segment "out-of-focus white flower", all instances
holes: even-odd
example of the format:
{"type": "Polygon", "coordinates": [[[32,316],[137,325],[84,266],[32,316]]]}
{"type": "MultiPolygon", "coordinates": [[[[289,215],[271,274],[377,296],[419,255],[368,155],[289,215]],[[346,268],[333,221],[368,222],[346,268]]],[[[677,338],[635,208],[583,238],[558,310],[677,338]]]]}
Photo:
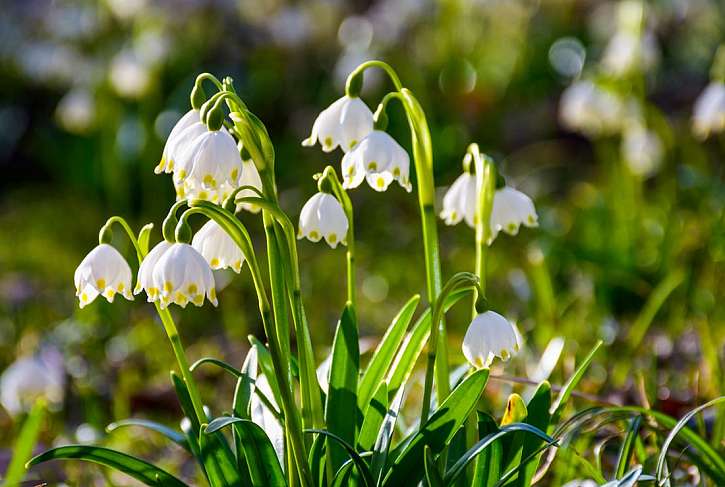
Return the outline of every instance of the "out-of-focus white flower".
{"type": "Polygon", "coordinates": [[[323,237],[333,249],[340,241],[345,246],[349,223],[341,204],[333,195],[320,192],[310,198],[302,208],[299,221],[298,238],[306,238],[317,243],[323,237]]]}
{"type": "Polygon", "coordinates": [[[472,228],[475,224],[474,220],[477,196],[477,185],[475,176],[466,171],[462,175],[457,178],[447,191],[443,199],[443,209],[440,215],[447,225],[454,225],[463,220],[472,228]]]}
{"type": "Polygon", "coordinates": [[[397,180],[401,187],[410,192],[412,188],[409,177],[410,160],[406,151],[386,132],[378,130],[373,130],[342,158],[343,188],[357,188],[365,178],[372,188],[381,192],[386,190],[393,180],[397,180]]]}
{"type": "MultiPolygon", "coordinates": [[[[273,413],[259,398],[256,392],[252,394],[250,402],[251,415],[252,421],[262,428],[269,438],[280,462],[284,465],[284,446],[285,442],[284,429],[273,413]]],[[[255,380],[255,388],[261,392],[270,402],[272,406],[279,410],[267,378],[260,373],[255,380]]],[[[254,349],[250,353],[257,353],[254,349]]]]}
{"type": "Polygon", "coordinates": [[[118,94],[127,98],[140,98],[147,92],[151,84],[151,75],[147,66],[139,60],[137,56],[133,53],[128,51],[122,51],[111,61],[110,72],[110,82],[118,94]]]}
{"type": "Polygon", "coordinates": [[[705,89],[695,102],[692,122],[693,126],[693,131],[698,138],[705,139],[712,133],[719,133],[725,129],[725,83],[718,81],[713,81],[705,89]]]}
{"type": "Polygon", "coordinates": [[[632,172],[637,175],[642,176],[648,176],[656,172],[661,165],[663,154],[663,147],[660,139],[655,132],[648,130],[640,124],[637,124],[624,131],[621,148],[623,158],[632,172]]]}
{"type": "Polygon", "coordinates": [[[505,318],[499,314],[492,311],[487,311],[476,316],[471,323],[463,339],[462,350],[465,357],[473,366],[479,368],[488,367],[496,356],[505,361],[519,349],[516,332],[513,325],[505,318]]]}
{"type": "Polygon", "coordinates": [[[330,152],[339,146],[346,152],[354,147],[373,130],[373,114],[364,102],[358,97],[350,97],[346,95],[337,100],[331,105],[320,113],[314,123],[310,137],[302,142],[302,146],[312,146],[319,140],[324,152],[330,152]]]}
{"type": "Polygon", "coordinates": [[[224,269],[230,267],[239,274],[244,260],[244,256],[237,244],[231,238],[215,221],[210,220],[195,234],[192,241],[192,245],[206,260],[213,270],[224,269]]]}
{"type": "Polygon", "coordinates": [[[113,247],[107,244],[100,244],[91,251],[81,262],[75,272],[74,279],[76,290],[76,295],[79,299],[81,308],[92,302],[101,293],[109,302],[113,302],[116,293],[123,295],[127,300],[133,300],[132,287],[132,276],[130,267],[122,255],[113,247]]]}
{"type": "MultiPolygon", "coordinates": [[[[243,161],[242,175],[239,181],[238,187],[245,186],[251,186],[262,192],[263,187],[259,173],[252,159],[243,161]]],[[[247,203],[239,203],[237,206],[237,211],[244,210],[254,213],[258,213],[261,209],[258,205],[247,203]]],[[[250,189],[245,189],[238,192],[236,196],[237,199],[249,197],[258,197],[259,195],[254,191],[250,189]]]]}
{"type": "Polygon", "coordinates": [[[613,75],[618,76],[625,75],[633,71],[646,71],[654,65],[658,58],[658,51],[655,38],[652,33],[648,32],[641,36],[632,32],[624,31],[620,31],[611,38],[607,46],[603,55],[602,62],[604,69],[613,75]]]}
{"type": "Polygon", "coordinates": [[[560,102],[560,118],[562,122],[568,129],[580,132],[589,136],[595,136],[613,133],[620,129],[623,115],[625,110],[622,101],[613,93],[601,88],[590,81],[577,81],[568,87],[562,95],[560,102]]]}
{"type": "Polygon", "coordinates": [[[183,184],[187,190],[198,191],[218,192],[220,188],[225,185],[236,188],[242,171],[242,160],[235,140],[224,128],[220,130],[212,131],[207,130],[199,135],[185,147],[183,154],[179,156],[178,161],[174,168],[174,183],[178,186],[183,184]]]}
{"type": "Polygon", "coordinates": [[[0,377],[0,402],[12,417],[29,410],[37,399],[43,398],[54,406],[62,402],[64,394],[65,372],[62,356],[54,348],[44,348],[37,355],[19,358],[6,369],[0,377]]]}
{"type": "Polygon", "coordinates": [[[155,285],[153,279],[153,270],[156,264],[164,253],[172,246],[172,243],[165,240],[162,240],[147,254],[141,263],[138,273],[136,286],[134,290],[134,294],[139,294],[142,290],[146,292],[148,298],[148,302],[156,301],[160,295],[160,290],[155,285]]]}
{"type": "Polygon", "coordinates": [[[56,117],[61,126],[66,130],[73,133],[80,134],[87,132],[93,124],[95,119],[95,102],[89,90],[82,88],[75,88],[64,95],[60,101],[56,109],[56,117]]]}
{"type": "Polygon", "coordinates": [[[162,309],[172,303],[185,307],[187,303],[191,302],[198,306],[202,306],[205,296],[214,305],[218,305],[214,278],[211,268],[203,256],[189,244],[181,243],[174,243],[164,251],[153,267],[152,278],[154,287],[159,290],[159,299],[162,309]]]}
{"type": "Polygon", "coordinates": [[[488,241],[489,246],[494,240],[501,230],[511,235],[516,235],[521,224],[530,227],[534,227],[538,226],[538,217],[532,200],[525,194],[508,186],[506,186],[495,191],[492,205],[490,225],[491,235],[488,241]]]}
{"type": "Polygon", "coordinates": [[[200,114],[199,110],[191,109],[179,119],[170,132],[164,147],[161,160],[153,172],[158,174],[162,172],[169,173],[173,171],[175,163],[175,158],[179,156],[186,144],[202,133],[206,132],[206,126],[200,120],[200,114]],[[191,132],[184,131],[191,126],[195,124],[195,129],[191,132]]]}

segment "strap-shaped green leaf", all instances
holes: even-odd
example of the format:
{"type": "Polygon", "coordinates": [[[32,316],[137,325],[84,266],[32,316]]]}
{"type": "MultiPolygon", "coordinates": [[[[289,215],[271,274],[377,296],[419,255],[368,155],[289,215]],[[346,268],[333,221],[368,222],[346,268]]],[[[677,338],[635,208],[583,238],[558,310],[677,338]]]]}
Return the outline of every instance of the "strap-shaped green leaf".
{"type": "Polygon", "coordinates": [[[387,461],[389,450],[397,419],[403,400],[404,388],[400,388],[393,399],[391,404],[380,427],[377,438],[375,442],[371,466],[372,474],[375,481],[375,485],[380,485],[384,472],[387,461]]]}
{"type": "MultiPolygon", "coordinates": [[[[356,394],[359,369],[359,349],[357,325],[353,309],[348,305],[344,309],[338,324],[333,344],[328,391],[325,413],[327,431],[339,437],[349,444],[356,445],[356,436],[359,423],[356,394]]],[[[346,456],[344,450],[338,445],[328,440],[328,450],[332,468],[336,470],[344,463],[346,456]]]]}
{"type": "Polygon", "coordinates": [[[621,445],[617,463],[616,478],[621,478],[624,476],[633,454],[635,442],[638,437],[639,432],[642,421],[642,415],[637,415],[629,423],[626,433],[621,445]]]}
{"type": "Polygon", "coordinates": [[[475,406],[486,385],[489,373],[488,369],[481,369],[474,372],[469,376],[448,396],[394,461],[385,478],[383,485],[387,486],[410,485],[415,484],[422,476],[420,466],[426,445],[430,447],[432,453],[437,455],[445,448],[462,425],[475,406]]]}
{"type": "Polygon", "coordinates": [[[377,388],[387,373],[398,349],[405,336],[406,331],[421,297],[416,294],[405,304],[392,321],[386,332],[372,356],[368,365],[360,380],[358,390],[358,407],[364,414],[377,388]]]}
{"type": "Polygon", "coordinates": [[[130,419],[121,420],[110,424],[106,427],[106,431],[110,433],[119,428],[132,426],[139,427],[151,430],[160,434],[177,444],[186,450],[191,452],[187,439],[183,434],[167,426],[149,420],[138,418],[128,418],[130,419]]]}
{"type": "Polygon", "coordinates": [[[551,422],[555,425],[558,421],[569,398],[576,387],[589,367],[596,353],[599,349],[603,342],[599,340],[573,374],[558,395],[556,400],[550,409],[551,417],[551,422]]]}
{"type": "Polygon", "coordinates": [[[430,447],[427,444],[424,449],[424,467],[426,479],[429,487],[443,487],[445,485],[437,466],[430,447]]]}
{"type": "Polygon", "coordinates": [[[240,440],[249,471],[252,485],[256,487],[264,487],[268,486],[275,487],[286,485],[285,477],[271,442],[263,430],[255,423],[248,419],[232,417],[220,417],[214,419],[205,430],[206,434],[212,434],[231,424],[240,440]]]}
{"type": "MultiPolygon", "coordinates": [[[[549,412],[551,405],[552,398],[551,387],[548,381],[543,381],[537,388],[537,389],[527,405],[528,414],[526,420],[527,423],[545,432],[548,430],[550,420],[551,416],[549,412]]],[[[534,476],[539,463],[539,458],[537,454],[537,458],[532,460],[526,464],[514,485],[520,487],[529,487],[534,476]]],[[[525,460],[542,446],[543,440],[537,440],[529,437],[523,443],[521,459],[525,460]]],[[[526,434],[525,433],[516,433],[517,436],[526,434]]]]}
{"type": "Polygon", "coordinates": [[[369,451],[373,449],[383,421],[388,411],[388,397],[387,384],[383,381],[379,386],[368,406],[363,421],[358,438],[358,447],[360,451],[369,451]]]}
{"type": "Polygon", "coordinates": [[[355,450],[350,443],[349,443],[342,438],[326,430],[309,429],[304,431],[307,433],[315,433],[325,435],[329,440],[333,440],[336,444],[340,445],[347,455],[354,463],[359,473],[363,485],[367,487],[374,487],[374,483],[371,476],[370,470],[361,456],[355,450]]]}
{"type": "Polygon", "coordinates": [[[106,466],[124,473],[149,486],[160,487],[186,487],[185,483],[163,470],[145,461],[127,454],[101,447],[84,445],[68,445],[49,450],[35,457],[28,462],[27,468],[52,460],[61,460],[76,459],[90,462],[106,466]]]}
{"type": "MultiPolygon", "coordinates": [[[[500,468],[503,454],[503,450],[501,442],[495,442],[485,449],[476,457],[475,462],[474,475],[472,485],[487,487],[491,487],[496,483],[500,476],[500,468]]],[[[477,420],[479,439],[483,439],[490,435],[500,431],[496,421],[492,416],[485,412],[477,411],[477,420]]]]}
{"type": "Polygon", "coordinates": [[[31,456],[37,440],[45,415],[46,405],[44,400],[40,399],[35,402],[23,424],[19,434],[13,446],[12,454],[12,458],[5,473],[5,480],[2,485],[8,487],[14,486],[19,484],[25,474],[25,470],[24,466],[26,462],[31,456]]]}

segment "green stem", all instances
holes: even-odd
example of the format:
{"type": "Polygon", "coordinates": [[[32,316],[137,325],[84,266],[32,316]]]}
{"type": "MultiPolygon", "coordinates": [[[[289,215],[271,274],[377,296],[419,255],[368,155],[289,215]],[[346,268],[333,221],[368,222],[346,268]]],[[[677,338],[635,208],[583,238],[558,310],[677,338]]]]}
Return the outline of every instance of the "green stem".
{"type": "MultiPolygon", "coordinates": [[[[491,235],[490,223],[493,201],[496,185],[496,170],[492,160],[479,152],[477,144],[471,144],[468,150],[473,159],[476,177],[476,184],[478,191],[478,196],[476,200],[475,221],[475,273],[479,279],[482,294],[486,293],[486,269],[488,246],[488,241],[491,235]]],[[[472,316],[477,316],[475,305],[477,297],[474,292],[472,316]]]]}

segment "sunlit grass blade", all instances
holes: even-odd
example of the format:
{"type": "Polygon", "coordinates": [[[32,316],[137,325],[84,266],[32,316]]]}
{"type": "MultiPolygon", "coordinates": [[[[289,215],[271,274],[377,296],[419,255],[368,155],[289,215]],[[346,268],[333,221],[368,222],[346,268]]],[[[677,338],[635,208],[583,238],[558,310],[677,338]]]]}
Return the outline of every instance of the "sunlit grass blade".
{"type": "MultiPolygon", "coordinates": [[[[545,432],[548,431],[549,423],[551,417],[549,411],[552,399],[551,387],[548,381],[544,381],[539,386],[527,405],[528,414],[525,422],[545,432]]],[[[520,487],[528,487],[531,483],[539,463],[538,455],[537,458],[530,461],[523,469],[514,485],[520,487]]],[[[538,441],[533,438],[527,438],[523,443],[521,455],[521,459],[526,459],[540,448],[544,440],[538,441]]],[[[523,435],[526,433],[516,433],[516,436],[523,435]]]]}
{"type": "Polygon", "coordinates": [[[13,449],[12,458],[5,473],[4,487],[12,487],[18,485],[25,474],[25,464],[31,456],[39,434],[45,415],[46,406],[43,400],[36,401],[22,425],[20,432],[14,444],[13,449]]]}
{"type": "Polygon", "coordinates": [[[601,487],[632,487],[637,484],[638,481],[641,480],[643,467],[641,465],[637,465],[625,474],[620,478],[606,483],[601,487]]]}
{"type": "Polygon", "coordinates": [[[276,487],[286,485],[285,477],[271,442],[263,430],[255,423],[247,419],[231,417],[220,417],[214,419],[206,428],[205,432],[210,435],[232,424],[240,440],[249,471],[252,486],[259,487],[271,486],[276,487]]]}
{"type": "Polygon", "coordinates": [[[566,383],[558,395],[556,400],[550,409],[551,417],[551,422],[555,425],[558,421],[569,398],[589,367],[595,355],[603,343],[600,339],[566,383]]]}
{"type": "Polygon", "coordinates": [[[448,444],[476,405],[480,396],[486,385],[489,373],[488,369],[481,369],[474,372],[463,381],[459,386],[454,389],[423,426],[413,437],[406,447],[394,461],[382,484],[388,486],[396,486],[406,484],[413,484],[421,479],[422,474],[420,466],[425,446],[429,446],[433,454],[439,454],[448,444]]]}
{"type": "Polygon", "coordinates": [[[405,304],[392,321],[386,332],[372,356],[360,380],[358,388],[358,407],[364,414],[376,389],[387,373],[398,349],[405,336],[406,331],[420,299],[420,295],[415,295],[405,304]]]}
{"type": "Polygon", "coordinates": [[[429,487],[444,487],[445,484],[438,469],[430,447],[427,444],[424,449],[424,467],[426,480],[429,487]]]}
{"type": "Polygon", "coordinates": [[[384,472],[388,457],[389,449],[391,444],[396,422],[403,402],[404,388],[400,388],[392,400],[391,404],[386,413],[376,439],[373,451],[373,456],[371,462],[371,468],[373,477],[376,485],[380,485],[384,472]]]}
{"type": "Polygon", "coordinates": [[[138,418],[130,418],[123,420],[117,421],[110,424],[106,427],[106,431],[110,433],[118,429],[119,428],[131,426],[145,428],[160,434],[177,444],[186,450],[192,452],[186,437],[181,433],[167,426],[149,420],[138,418]]]}
{"type": "Polygon", "coordinates": [[[627,431],[621,445],[617,463],[616,478],[620,479],[624,475],[632,457],[636,440],[638,436],[642,420],[642,416],[640,415],[633,418],[628,425],[627,431]]]}
{"type": "MultiPolygon", "coordinates": [[[[346,306],[338,323],[332,350],[332,359],[330,367],[329,386],[325,411],[326,426],[329,432],[339,437],[349,444],[356,444],[357,427],[359,423],[356,394],[359,369],[359,350],[357,325],[353,310],[350,306],[346,306]]],[[[331,442],[328,437],[328,450],[333,469],[337,470],[345,460],[345,453],[338,444],[331,442]]]]}
{"type": "MultiPolygon", "coordinates": [[[[475,465],[472,485],[487,487],[493,486],[499,477],[503,451],[501,442],[494,442],[487,448],[482,451],[475,459],[475,465]]],[[[498,425],[493,417],[486,412],[477,411],[477,421],[479,441],[499,431],[498,425]]]]}
{"type": "Polygon", "coordinates": [[[82,445],[68,445],[49,450],[35,457],[28,462],[28,468],[51,460],[62,460],[75,459],[95,463],[120,471],[149,486],[160,487],[185,487],[185,483],[163,470],[143,460],[124,453],[102,447],[82,445]]]}
{"type": "Polygon", "coordinates": [[[271,355],[269,351],[265,345],[253,335],[248,335],[249,342],[256,351],[259,367],[267,380],[275,400],[277,404],[282,404],[281,392],[276,377],[271,355]]]}
{"type": "Polygon", "coordinates": [[[310,466],[312,477],[316,485],[321,486],[326,485],[325,478],[325,445],[326,443],[324,435],[318,435],[313,441],[308,454],[308,463],[310,466]]]}
{"type": "Polygon", "coordinates": [[[388,410],[388,398],[387,385],[385,382],[381,382],[369,405],[366,409],[366,413],[358,437],[358,448],[362,451],[372,451],[383,421],[388,410]]]}
{"type": "MultiPolygon", "coordinates": [[[[331,487],[340,487],[352,485],[357,485],[357,483],[351,483],[356,481],[350,479],[350,475],[353,473],[352,468],[355,464],[355,461],[351,458],[350,458],[344,462],[342,466],[338,469],[333,478],[333,483],[332,481],[331,487]]],[[[366,452],[360,453],[360,458],[369,457],[373,452],[366,452]]]]}
{"type": "Polygon", "coordinates": [[[342,438],[326,430],[309,429],[304,431],[307,433],[320,434],[333,441],[341,447],[349,458],[353,461],[359,473],[362,484],[367,487],[374,487],[375,483],[373,481],[369,467],[360,455],[355,450],[352,445],[342,438]]]}

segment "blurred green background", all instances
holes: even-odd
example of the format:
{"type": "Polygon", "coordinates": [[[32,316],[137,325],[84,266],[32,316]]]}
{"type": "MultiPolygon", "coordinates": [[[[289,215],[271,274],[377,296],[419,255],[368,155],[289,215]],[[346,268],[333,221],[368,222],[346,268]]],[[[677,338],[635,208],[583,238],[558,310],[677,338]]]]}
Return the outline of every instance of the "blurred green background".
{"type": "MultiPolygon", "coordinates": [[[[507,181],[535,199],[541,227],[499,237],[490,250],[489,301],[517,323],[525,341],[524,352],[496,372],[521,377],[533,376],[543,352],[556,336],[564,339],[563,355],[551,372],[551,382],[561,384],[581,356],[600,338],[607,344],[584,382],[583,391],[613,403],[649,403],[672,414],[721,394],[725,330],[724,134],[694,135],[692,118],[699,95],[720,73],[715,54],[724,37],[724,7],[717,1],[664,0],[645,3],[589,1],[482,1],[389,0],[373,1],[142,0],[64,1],[30,0],[4,3],[0,19],[0,372],[19,358],[54,349],[62,355],[63,394],[42,434],[43,445],[79,440],[109,442],[174,463],[182,455],[178,448],[159,456],[160,439],[118,432],[107,439],[103,429],[109,422],[136,414],[176,425],[180,417],[167,375],[174,358],[151,306],[142,299],[110,305],[100,300],[80,312],[71,282],[75,267],[97,241],[97,231],[109,215],[123,215],[137,228],[150,221],[159,225],[174,197],[170,177],[153,175],[170,128],[189,107],[188,94],[198,72],[231,75],[244,102],[266,123],[276,148],[281,204],[295,222],[303,202],[317,190],[311,176],[329,164],[338,165],[342,154],[300,147],[318,113],[342,94],[345,77],[359,62],[377,57],[391,63],[422,103],[433,134],[436,184],[443,190],[458,176],[467,144],[475,141],[498,161],[507,181]],[[587,80],[610,93],[623,108],[614,115],[616,129],[578,125],[563,113],[562,93],[576,80],[587,80]],[[627,137],[646,128],[645,139],[627,137]]],[[[378,338],[402,304],[414,293],[424,294],[424,269],[416,198],[393,186],[383,195],[363,187],[351,192],[355,208],[362,337],[378,338]]],[[[220,308],[173,310],[192,361],[208,354],[241,365],[250,333],[262,335],[248,272],[240,274],[219,273],[220,308]]],[[[336,321],[344,303],[344,250],[299,241],[303,290],[319,362],[327,356],[336,321]]],[[[463,225],[447,227],[439,225],[444,276],[473,268],[473,231],[463,225]]],[[[199,371],[204,396],[217,414],[229,405],[234,383],[213,369],[199,371]]],[[[457,364],[469,311],[465,304],[449,314],[450,348],[457,364]]],[[[0,410],[0,473],[4,468],[20,416],[0,410]]],[[[363,98],[373,110],[390,85],[380,73],[367,76],[363,98]]],[[[390,132],[409,150],[409,131],[399,107],[391,109],[390,132]]],[[[503,380],[490,382],[491,402],[499,405],[513,386],[503,380]]],[[[261,253],[264,241],[258,216],[243,214],[261,253]]],[[[129,245],[119,236],[114,243],[131,259],[129,245]]]]}

